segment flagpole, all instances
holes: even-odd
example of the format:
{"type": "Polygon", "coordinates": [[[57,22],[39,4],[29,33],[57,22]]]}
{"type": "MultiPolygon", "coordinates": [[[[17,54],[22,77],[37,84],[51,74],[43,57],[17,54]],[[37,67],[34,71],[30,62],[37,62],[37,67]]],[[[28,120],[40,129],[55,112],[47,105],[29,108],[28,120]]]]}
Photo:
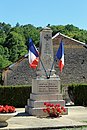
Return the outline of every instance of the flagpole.
{"type": "Polygon", "coordinates": [[[52,64],[50,72],[49,77],[50,78],[53,67],[56,59],[56,55],[55,58],[52,64]]]}
{"type": "Polygon", "coordinates": [[[41,59],[39,55],[39,57],[40,61],[43,68],[46,75],[47,80],[48,79],[48,75],[45,68],[41,59]]]}

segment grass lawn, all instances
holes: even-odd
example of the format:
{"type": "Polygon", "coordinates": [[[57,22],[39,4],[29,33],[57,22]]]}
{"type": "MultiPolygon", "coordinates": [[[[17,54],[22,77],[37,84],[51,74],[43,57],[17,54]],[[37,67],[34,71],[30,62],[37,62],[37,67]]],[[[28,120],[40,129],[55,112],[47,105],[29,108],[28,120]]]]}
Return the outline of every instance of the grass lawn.
{"type": "Polygon", "coordinates": [[[60,130],[87,130],[87,127],[81,127],[77,128],[67,128],[57,129],[60,130]]]}

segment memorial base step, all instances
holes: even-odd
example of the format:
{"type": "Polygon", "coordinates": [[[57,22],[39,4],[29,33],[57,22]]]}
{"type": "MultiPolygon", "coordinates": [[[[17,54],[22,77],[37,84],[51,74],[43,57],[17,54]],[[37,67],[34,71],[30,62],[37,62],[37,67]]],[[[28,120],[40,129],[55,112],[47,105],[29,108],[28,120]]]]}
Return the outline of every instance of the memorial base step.
{"type": "Polygon", "coordinates": [[[30,95],[30,99],[34,100],[38,100],[36,101],[41,100],[63,100],[62,94],[48,94],[50,93],[46,94],[41,94],[31,93],[30,95]]]}
{"type": "Polygon", "coordinates": [[[48,102],[54,104],[54,105],[59,104],[62,106],[65,106],[65,101],[63,100],[42,100],[38,101],[30,99],[27,101],[27,105],[35,108],[44,107],[44,102],[48,102]]]}
{"type": "MultiPolygon", "coordinates": [[[[39,117],[47,117],[48,115],[48,114],[43,112],[43,108],[34,108],[30,106],[25,106],[25,112],[29,114],[30,115],[36,116],[39,117]]],[[[68,108],[66,107],[65,106],[66,112],[61,115],[67,115],[68,113],[68,108]]]]}

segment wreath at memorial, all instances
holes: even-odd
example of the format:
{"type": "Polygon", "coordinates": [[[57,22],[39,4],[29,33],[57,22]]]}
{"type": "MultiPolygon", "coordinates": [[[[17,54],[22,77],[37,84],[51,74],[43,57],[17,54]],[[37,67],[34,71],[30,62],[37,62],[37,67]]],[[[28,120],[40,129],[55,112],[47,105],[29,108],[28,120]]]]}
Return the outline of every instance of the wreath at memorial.
{"type": "Polygon", "coordinates": [[[45,108],[43,108],[43,112],[47,113],[49,117],[59,117],[66,112],[66,109],[62,106],[60,104],[56,104],[56,105],[46,102],[44,102],[44,104],[45,108]]]}

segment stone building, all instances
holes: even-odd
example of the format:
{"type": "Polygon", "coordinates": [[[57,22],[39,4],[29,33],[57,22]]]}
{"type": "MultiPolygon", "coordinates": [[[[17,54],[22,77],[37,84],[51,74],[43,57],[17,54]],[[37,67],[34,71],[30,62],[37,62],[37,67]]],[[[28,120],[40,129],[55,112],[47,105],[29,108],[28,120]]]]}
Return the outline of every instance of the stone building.
{"type": "MultiPolygon", "coordinates": [[[[68,84],[77,83],[86,83],[87,81],[87,49],[87,45],[84,43],[71,38],[64,35],[60,33],[57,33],[56,35],[52,37],[53,41],[54,49],[54,57],[60,44],[61,38],[64,43],[64,59],[65,65],[61,74],[60,71],[58,67],[57,62],[56,62],[54,66],[55,66],[56,74],[59,75],[59,76],[61,80],[61,84],[67,86],[68,84]]],[[[2,75],[3,85],[12,85],[21,84],[19,85],[26,84],[31,84],[32,80],[32,78],[36,77],[36,70],[34,70],[29,67],[28,58],[27,56],[24,56],[21,58],[15,63],[7,67],[3,70],[2,75]]]]}

